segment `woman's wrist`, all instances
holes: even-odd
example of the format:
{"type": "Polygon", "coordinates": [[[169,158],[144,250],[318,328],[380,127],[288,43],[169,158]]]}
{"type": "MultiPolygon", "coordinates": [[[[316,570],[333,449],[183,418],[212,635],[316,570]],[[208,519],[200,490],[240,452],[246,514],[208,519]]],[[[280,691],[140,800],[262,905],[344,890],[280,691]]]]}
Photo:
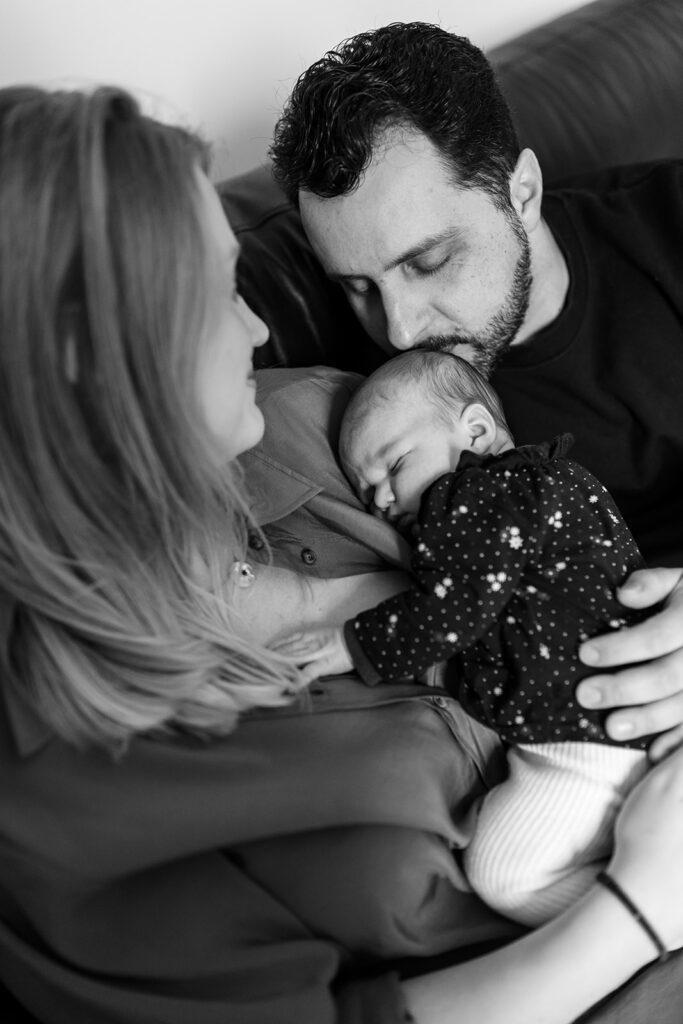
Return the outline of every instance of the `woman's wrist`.
{"type": "Polygon", "coordinates": [[[597,878],[598,883],[604,886],[622,905],[628,912],[634,921],[641,927],[652,943],[657,959],[661,961],[668,959],[668,951],[663,939],[647,917],[619,882],[607,870],[603,870],[598,873],[597,878]]]}
{"type": "MultiPolygon", "coordinates": [[[[657,959],[658,953],[650,937],[624,904],[605,886],[597,882],[588,894],[566,913],[569,918],[576,915],[583,937],[581,957],[589,976],[603,990],[595,992],[593,1003],[617,989],[636,973],[657,959]]],[[[560,925],[561,918],[550,924],[560,925]]]]}
{"type": "Polygon", "coordinates": [[[408,1006],[418,1024],[445,1024],[453,1019],[463,1024],[527,1024],[531,1018],[539,1024],[568,1024],[619,987],[657,956],[648,935],[623,905],[603,886],[596,884],[590,892],[567,911],[549,923],[487,956],[402,983],[408,1006]]]}
{"type": "MultiPolygon", "coordinates": [[[[638,865],[615,856],[607,867],[607,873],[631,902],[658,938],[661,945],[667,953],[678,949],[682,946],[681,935],[683,925],[680,912],[680,902],[676,894],[675,887],[668,885],[666,875],[653,877],[650,865],[644,871],[638,865]]],[[[657,943],[650,940],[652,953],[651,960],[658,959],[657,943]]],[[[624,914],[629,914],[629,910],[624,905],[624,914]]],[[[634,918],[634,926],[639,926],[638,920],[634,918]]],[[[647,929],[642,930],[647,934],[647,929]]]]}

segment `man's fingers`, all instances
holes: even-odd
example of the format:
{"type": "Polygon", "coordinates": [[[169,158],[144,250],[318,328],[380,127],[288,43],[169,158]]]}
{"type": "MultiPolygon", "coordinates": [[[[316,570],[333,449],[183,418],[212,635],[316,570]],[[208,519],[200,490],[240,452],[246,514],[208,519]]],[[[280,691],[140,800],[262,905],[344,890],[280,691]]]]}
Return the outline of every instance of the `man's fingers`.
{"type": "Polygon", "coordinates": [[[656,568],[635,571],[618,591],[619,600],[625,605],[632,608],[645,608],[658,603],[666,599],[683,577],[683,570],[676,568],[656,568]]]}
{"type": "Polygon", "coordinates": [[[680,648],[683,641],[683,592],[680,599],[641,623],[607,634],[592,638],[581,645],[579,649],[579,657],[584,664],[594,667],[607,668],[632,662],[643,662],[668,655],[680,648]]]}
{"type": "Polygon", "coordinates": [[[680,725],[676,728],[668,731],[657,737],[649,747],[648,752],[650,759],[655,763],[663,759],[675,750],[683,745],[683,725],[680,725]]]}
{"type": "Polygon", "coordinates": [[[659,658],[672,652],[681,646],[683,633],[683,570],[663,568],[634,572],[618,593],[619,601],[632,608],[647,608],[666,600],[666,606],[644,622],[593,638],[580,645],[579,658],[587,665],[603,668],[645,661],[651,658],[659,658]]]}
{"type": "Polygon", "coordinates": [[[587,677],[578,684],[576,691],[577,700],[582,706],[593,709],[600,708],[628,707],[656,702],[680,694],[683,683],[683,649],[679,648],[672,653],[655,661],[634,665],[613,673],[605,673],[587,677]]]}
{"type": "Polygon", "coordinates": [[[671,607],[658,613],[648,620],[612,633],[593,638],[583,643],[579,649],[579,657],[584,664],[594,667],[606,668],[636,662],[641,662],[671,654],[681,646],[682,639],[683,611],[680,607],[671,607]]]}
{"type": "Polygon", "coordinates": [[[683,694],[678,693],[668,698],[639,707],[631,707],[609,713],[605,722],[605,730],[612,739],[622,741],[664,732],[678,727],[683,720],[683,694]]]}

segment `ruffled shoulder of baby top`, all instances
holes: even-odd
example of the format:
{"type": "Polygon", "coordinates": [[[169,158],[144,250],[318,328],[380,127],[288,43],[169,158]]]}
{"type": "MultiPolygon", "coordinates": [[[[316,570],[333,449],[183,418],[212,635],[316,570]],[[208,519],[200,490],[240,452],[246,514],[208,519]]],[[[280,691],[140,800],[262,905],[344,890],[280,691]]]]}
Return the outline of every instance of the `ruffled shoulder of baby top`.
{"type": "Polygon", "coordinates": [[[457,473],[470,467],[505,469],[512,470],[528,465],[542,466],[558,458],[564,458],[574,443],[574,436],[570,433],[564,433],[548,441],[533,445],[524,445],[516,447],[496,455],[479,456],[471,452],[463,452],[460,457],[457,468],[457,473]]]}

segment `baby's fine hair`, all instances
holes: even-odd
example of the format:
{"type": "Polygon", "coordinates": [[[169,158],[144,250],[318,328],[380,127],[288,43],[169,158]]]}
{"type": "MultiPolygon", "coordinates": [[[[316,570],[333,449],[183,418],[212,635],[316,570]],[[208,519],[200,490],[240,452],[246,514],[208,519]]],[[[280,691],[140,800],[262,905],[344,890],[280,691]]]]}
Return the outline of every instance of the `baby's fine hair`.
{"type": "Polygon", "coordinates": [[[493,417],[497,427],[512,436],[498,394],[478,371],[464,359],[451,353],[419,349],[413,349],[389,360],[367,378],[354,393],[346,409],[339,446],[344,447],[349,431],[355,431],[374,407],[378,398],[386,400],[395,399],[397,391],[404,388],[421,389],[427,399],[436,409],[441,419],[448,423],[452,421],[453,412],[475,403],[483,405],[493,417]]]}

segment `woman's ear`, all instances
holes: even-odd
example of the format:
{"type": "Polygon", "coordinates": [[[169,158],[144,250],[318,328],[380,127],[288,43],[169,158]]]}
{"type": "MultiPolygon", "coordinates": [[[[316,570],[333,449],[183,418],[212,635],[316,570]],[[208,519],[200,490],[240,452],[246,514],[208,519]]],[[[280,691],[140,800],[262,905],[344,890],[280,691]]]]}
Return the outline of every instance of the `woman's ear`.
{"type": "Polygon", "coordinates": [[[462,424],[465,429],[470,440],[470,448],[476,455],[485,455],[492,452],[498,435],[498,430],[493,416],[485,406],[479,403],[472,403],[463,409],[461,415],[462,424]]]}

